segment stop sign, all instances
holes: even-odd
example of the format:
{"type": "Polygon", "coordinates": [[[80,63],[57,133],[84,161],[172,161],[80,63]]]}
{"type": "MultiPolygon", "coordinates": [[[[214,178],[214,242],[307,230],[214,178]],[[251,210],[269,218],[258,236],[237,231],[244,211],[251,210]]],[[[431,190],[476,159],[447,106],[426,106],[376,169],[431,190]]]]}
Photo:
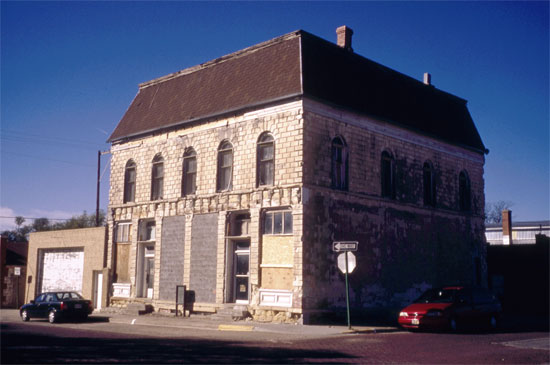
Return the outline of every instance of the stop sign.
{"type": "Polygon", "coordinates": [[[337,259],[338,263],[338,267],[342,273],[346,273],[346,255],[348,256],[348,271],[347,273],[350,273],[355,269],[356,265],[356,259],[355,255],[351,252],[345,252],[340,254],[339,254],[337,259]]]}

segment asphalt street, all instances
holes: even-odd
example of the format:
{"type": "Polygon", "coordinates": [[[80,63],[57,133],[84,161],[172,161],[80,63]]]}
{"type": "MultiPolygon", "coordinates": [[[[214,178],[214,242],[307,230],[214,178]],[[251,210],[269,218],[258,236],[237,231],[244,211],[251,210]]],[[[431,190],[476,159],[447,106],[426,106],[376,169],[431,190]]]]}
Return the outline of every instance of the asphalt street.
{"type": "Polygon", "coordinates": [[[233,324],[221,323],[204,318],[187,319],[150,316],[131,317],[118,315],[94,315],[84,323],[73,322],[50,324],[44,320],[32,320],[23,324],[14,310],[1,310],[2,364],[35,363],[283,363],[406,363],[433,364],[438,363],[467,364],[541,364],[550,362],[549,349],[550,337],[546,327],[518,328],[491,333],[412,333],[389,327],[376,330],[348,332],[346,327],[318,326],[270,325],[248,322],[238,322],[233,324]]]}

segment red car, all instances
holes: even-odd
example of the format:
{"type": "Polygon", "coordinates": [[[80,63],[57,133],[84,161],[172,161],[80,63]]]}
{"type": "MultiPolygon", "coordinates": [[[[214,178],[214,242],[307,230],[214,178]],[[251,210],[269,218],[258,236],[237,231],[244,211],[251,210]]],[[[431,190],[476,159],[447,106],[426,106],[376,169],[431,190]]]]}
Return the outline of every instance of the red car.
{"type": "Polygon", "coordinates": [[[459,286],[448,286],[450,287],[435,288],[427,291],[413,303],[401,310],[398,320],[399,325],[406,329],[450,329],[454,331],[464,327],[488,327],[492,329],[496,329],[502,311],[500,302],[490,291],[484,288],[471,288],[459,286]]]}

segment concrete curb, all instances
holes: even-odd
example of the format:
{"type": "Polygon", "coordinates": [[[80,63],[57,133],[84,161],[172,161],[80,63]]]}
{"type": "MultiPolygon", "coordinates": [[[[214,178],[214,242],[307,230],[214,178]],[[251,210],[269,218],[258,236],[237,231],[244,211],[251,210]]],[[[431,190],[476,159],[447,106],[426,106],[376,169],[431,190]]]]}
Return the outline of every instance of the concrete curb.
{"type": "Polygon", "coordinates": [[[218,330],[221,331],[252,331],[254,330],[254,326],[238,325],[225,325],[221,324],[218,326],[218,330]]]}

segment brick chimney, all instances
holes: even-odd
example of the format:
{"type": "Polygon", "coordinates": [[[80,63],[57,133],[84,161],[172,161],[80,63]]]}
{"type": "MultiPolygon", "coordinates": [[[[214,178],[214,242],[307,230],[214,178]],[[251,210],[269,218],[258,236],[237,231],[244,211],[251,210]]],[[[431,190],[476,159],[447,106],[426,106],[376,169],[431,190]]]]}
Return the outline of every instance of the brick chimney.
{"type": "Polygon", "coordinates": [[[341,26],[336,29],[337,39],[337,45],[347,50],[352,52],[353,51],[352,46],[352,40],[353,30],[350,28],[344,25],[345,26],[341,26]]]}
{"type": "Polygon", "coordinates": [[[423,80],[424,84],[429,85],[431,85],[431,74],[426,72],[425,74],[424,72],[423,80]]]}
{"type": "Polygon", "coordinates": [[[502,213],[502,229],[503,245],[511,245],[512,243],[512,226],[511,211],[509,210],[503,210],[502,213]]]}

